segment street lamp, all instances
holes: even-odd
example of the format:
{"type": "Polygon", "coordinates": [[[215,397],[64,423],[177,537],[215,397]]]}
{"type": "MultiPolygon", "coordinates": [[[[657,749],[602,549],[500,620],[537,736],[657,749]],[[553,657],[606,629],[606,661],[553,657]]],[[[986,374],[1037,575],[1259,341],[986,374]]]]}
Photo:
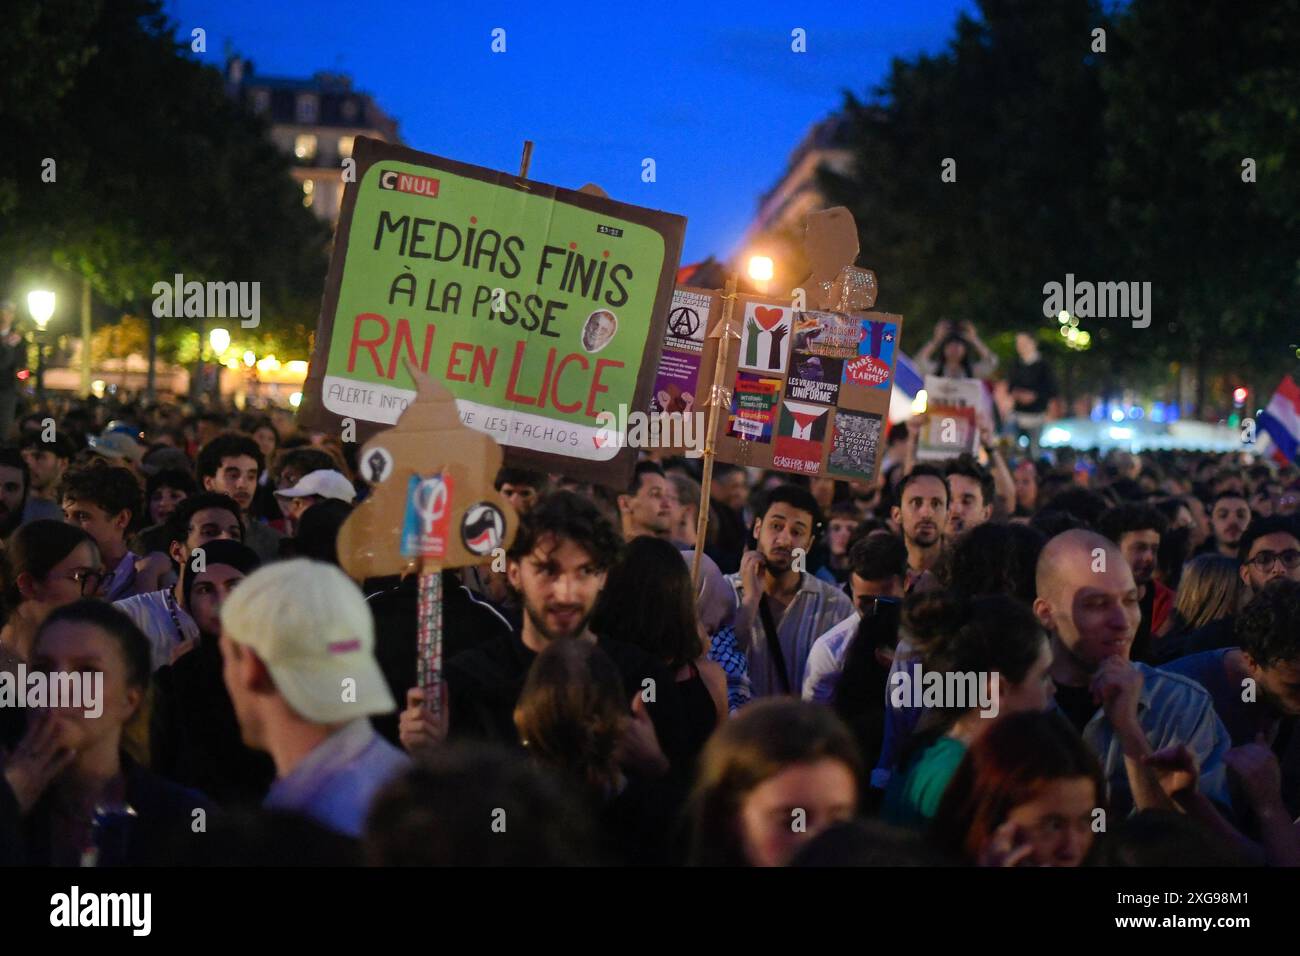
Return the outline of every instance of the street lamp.
{"type": "Polygon", "coordinates": [[[28,309],[37,328],[36,337],[38,365],[36,390],[38,404],[44,405],[43,355],[47,325],[53,314],[55,307],[55,293],[47,290],[34,290],[28,294],[28,309]]]}
{"type": "Polygon", "coordinates": [[[229,331],[223,328],[218,327],[211,330],[209,334],[209,341],[214,352],[215,357],[219,360],[221,355],[228,349],[231,341],[231,336],[229,331]]]}
{"type": "Polygon", "coordinates": [[[774,262],[769,256],[754,255],[749,258],[747,271],[749,276],[763,293],[767,293],[767,283],[771,281],[774,275],[774,262]]]}

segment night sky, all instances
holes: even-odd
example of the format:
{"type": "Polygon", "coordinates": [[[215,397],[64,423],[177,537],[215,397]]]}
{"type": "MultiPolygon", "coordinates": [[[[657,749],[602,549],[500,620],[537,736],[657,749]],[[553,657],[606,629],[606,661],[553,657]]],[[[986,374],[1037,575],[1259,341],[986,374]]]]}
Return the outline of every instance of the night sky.
{"type": "Polygon", "coordinates": [[[524,138],[536,141],[530,178],[574,188],[593,181],[617,199],[684,215],[688,220],[684,262],[731,254],[752,218],[759,198],[783,173],[788,155],[811,124],[840,106],[844,89],[863,95],[884,77],[891,58],[944,48],[960,10],[974,11],[974,3],[955,0],[903,0],[847,5],[841,2],[660,4],[421,3],[410,0],[369,0],[365,3],[286,0],[167,0],[166,9],[183,37],[195,26],[207,30],[206,62],[221,64],[227,47],[253,61],[259,75],[306,77],[320,70],[344,71],[397,120],[403,141],[417,149],[492,168],[517,169],[524,138]],[[807,53],[791,52],[791,30],[806,30],[807,53]],[[506,29],[506,53],[491,53],[491,32],[506,29]],[[642,159],[655,159],[657,182],[641,182],[642,159]]]}

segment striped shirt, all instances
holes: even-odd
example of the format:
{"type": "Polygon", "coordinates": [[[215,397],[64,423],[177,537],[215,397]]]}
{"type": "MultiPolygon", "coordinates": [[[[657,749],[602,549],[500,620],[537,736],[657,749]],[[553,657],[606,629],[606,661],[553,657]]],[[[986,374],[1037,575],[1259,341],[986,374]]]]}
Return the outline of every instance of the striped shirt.
{"type": "MultiPolygon", "coordinates": [[[[809,653],[817,638],[856,613],[851,600],[837,587],[803,571],[798,591],[776,622],[777,636],[790,684],[788,694],[798,695],[802,689],[809,653]]],[[[748,655],[750,680],[754,697],[760,697],[787,693],[782,686],[779,671],[770,653],[760,613],[755,612],[748,634],[737,633],[738,646],[748,655]]],[[[738,600],[743,600],[743,585],[739,572],[726,576],[736,592],[738,600]]]]}

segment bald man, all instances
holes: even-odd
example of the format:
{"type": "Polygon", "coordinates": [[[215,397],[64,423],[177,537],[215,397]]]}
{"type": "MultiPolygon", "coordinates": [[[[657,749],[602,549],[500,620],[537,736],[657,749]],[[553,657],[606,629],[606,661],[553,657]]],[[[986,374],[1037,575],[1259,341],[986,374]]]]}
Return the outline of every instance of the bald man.
{"type": "Polygon", "coordinates": [[[1170,804],[1146,758],[1166,748],[1182,745],[1195,757],[1200,773],[1200,793],[1223,807],[1230,807],[1223,756],[1232,744],[1207,692],[1197,683],[1129,660],[1129,653],[1140,622],[1139,591],[1131,570],[1117,545],[1092,531],[1071,530],[1052,538],[1043,550],[1037,563],[1035,613],[1050,636],[1053,655],[1051,676],[1057,687],[1056,704],[1103,761],[1112,811],[1123,816],[1135,808],[1166,807],[1170,804]]]}

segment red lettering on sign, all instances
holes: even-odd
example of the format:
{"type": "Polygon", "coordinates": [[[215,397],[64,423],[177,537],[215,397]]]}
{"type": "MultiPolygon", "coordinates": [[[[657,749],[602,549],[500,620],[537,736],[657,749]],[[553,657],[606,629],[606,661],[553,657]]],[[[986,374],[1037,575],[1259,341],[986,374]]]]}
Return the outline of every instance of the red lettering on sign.
{"type": "Polygon", "coordinates": [[[387,321],[383,316],[372,313],[365,313],[359,315],[355,318],[353,332],[349,349],[348,372],[355,371],[357,351],[360,347],[368,350],[374,363],[376,374],[383,375],[383,369],[378,352],[378,347],[387,340],[389,333],[389,326],[387,321]],[[361,329],[363,324],[370,321],[377,322],[382,330],[377,338],[365,339],[361,337],[361,329]]]}

